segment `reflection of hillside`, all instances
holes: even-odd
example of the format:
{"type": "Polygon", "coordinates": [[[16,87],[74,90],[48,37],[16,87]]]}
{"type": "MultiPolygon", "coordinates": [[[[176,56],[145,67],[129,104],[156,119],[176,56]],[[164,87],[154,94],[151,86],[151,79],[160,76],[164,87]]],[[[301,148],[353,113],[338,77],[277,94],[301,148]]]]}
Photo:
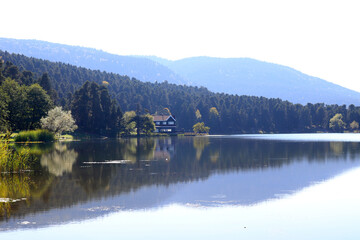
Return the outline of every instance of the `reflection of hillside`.
{"type": "MultiPolygon", "coordinates": [[[[176,199],[190,199],[196,196],[200,198],[213,191],[219,191],[224,186],[224,191],[233,192],[234,198],[247,197],[246,204],[250,204],[254,201],[260,201],[281,193],[283,186],[289,192],[305,186],[314,181],[320,181],[349,166],[349,162],[356,161],[360,154],[360,143],[353,143],[339,142],[335,143],[321,142],[308,142],[300,143],[219,138],[215,139],[203,138],[178,138],[155,138],[131,139],[112,141],[76,142],[67,144],[65,148],[58,149],[54,148],[53,152],[60,155],[67,151],[76,161],[71,168],[61,167],[56,160],[52,165],[55,169],[59,165],[59,170],[53,180],[48,182],[48,186],[41,191],[36,191],[37,197],[29,198],[29,205],[17,209],[11,215],[17,215],[49,209],[64,207],[97,199],[104,199],[134,193],[145,187],[156,187],[162,191],[162,195],[158,192],[152,192],[153,196],[143,196],[135,201],[139,206],[150,205],[149,199],[156,199],[155,203],[164,201],[164,196],[174,195],[170,187],[179,184],[191,185],[197,182],[205,182],[215,173],[235,173],[237,182],[231,183],[235,187],[230,190],[226,188],[227,181],[219,185],[208,186],[196,189],[195,193],[187,193],[182,196],[176,195],[176,199]],[[315,168],[308,162],[315,162],[317,167],[330,162],[336,163],[336,168],[315,168]],[[132,161],[126,164],[100,164],[101,162],[126,159],[132,161]],[[299,167],[296,174],[286,171],[295,165],[299,167]],[[282,174],[277,174],[275,178],[270,173],[282,170],[282,174]],[[95,162],[99,164],[88,165],[83,162],[95,162]],[[250,186],[252,197],[248,195],[250,186]],[[267,170],[268,176],[263,175],[267,170]]],[[[30,195],[34,196],[35,192],[30,189],[30,195]]]]}

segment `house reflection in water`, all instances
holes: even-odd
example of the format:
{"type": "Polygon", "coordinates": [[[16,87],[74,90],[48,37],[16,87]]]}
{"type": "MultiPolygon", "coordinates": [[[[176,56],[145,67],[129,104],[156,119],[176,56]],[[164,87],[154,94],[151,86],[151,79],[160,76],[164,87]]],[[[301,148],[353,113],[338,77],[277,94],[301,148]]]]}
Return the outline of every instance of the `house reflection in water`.
{"type": "Polygon", "coordinates": [[[156,145],[154,155],[154,160],[163,160],[170,161],[171,157],[174,156],[175,152],[175,138],[171,138],[173,137],[169,138],[157,138],[156,141],[156,145]]]}

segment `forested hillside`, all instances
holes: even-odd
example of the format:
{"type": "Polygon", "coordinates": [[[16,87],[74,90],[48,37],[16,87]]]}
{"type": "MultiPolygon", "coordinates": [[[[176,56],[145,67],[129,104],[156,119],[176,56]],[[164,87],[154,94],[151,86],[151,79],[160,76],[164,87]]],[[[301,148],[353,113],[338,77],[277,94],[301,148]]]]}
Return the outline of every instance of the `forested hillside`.
{"type": "Polygon", "coordinates": [[[130,76],[144,82],[161,82],[166,81],[177,84],[185,84],[195,86],[203,86],[214,92],[242,95],[259,96],[270,98],[278,98],[292,102],[304,104],[321,102],[327,104],[351,104],[360,105],[360,93],[334,84],[318,78],[307,75],[289,67],[246,58],[227,58],[195,57],[172,61],[155,57],[143,56],[124,56],[107,53],[99,50],[89,48],[59,44],[35,40],[24,40],[0,38],[0,50],[21,54],[50,61],[67,63],[77,66],[130,76]]]}
{"type": "MultiPolygon", "coordinates": [[[[211,128],[211,133],[226,133],[265,132],[305,132],[321,130],[326,130],[342,131],[346,128],[355,130],[359,127],[354,122],[360,122],[360,108],[353,105],[347,107],[343,105],[308,104],[304,106],[277,99],[271,99],[260,97],[241,96],[210,92],[205,88],[171,84],[167,82],[159,83],[145,83],[126,76],[81,68],[66,64],[52,62],[0,51],[0,56],[7,62],[11,62],[22,71],[27,70],[32,72],[40,78],[46,71],[58,96],[56,103],[64,106],[68,106],[73,93],[87,81],[103,84],[105,82],[110,93],[116,100],[123,111],[136,110],[140,107],[144,112],[154,113],[168,107],[172,114],[176,116],[179,129],[189,130],[197,122],[203,122],[211,128]],[[330,119],[334,117],[337,113],[342,114],[335,119],[339,125],[329,126],[330,119]]],[[[9,71],[4,69],[2,74],[6,77],[11,77],[9,71]]],[[[11,72],[16,78],[16,70],[11,72]]],[[[5,62],[5,66],[11,64],[5,62]]]]}

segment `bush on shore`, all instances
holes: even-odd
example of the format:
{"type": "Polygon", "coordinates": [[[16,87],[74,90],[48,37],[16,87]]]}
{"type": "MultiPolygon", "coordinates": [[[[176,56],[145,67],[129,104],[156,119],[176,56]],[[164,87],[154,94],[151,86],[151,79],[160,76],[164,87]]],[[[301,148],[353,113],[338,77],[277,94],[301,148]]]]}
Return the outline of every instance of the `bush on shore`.
{"type": "Polygon", "coordinates": [[[21,131],[16,137],[15,135],[14,141],[17,142],[48,142],[56,140],[55,139],[55,134],[47,130],[41,129],[37,129],[39,130],[21,131]]]}

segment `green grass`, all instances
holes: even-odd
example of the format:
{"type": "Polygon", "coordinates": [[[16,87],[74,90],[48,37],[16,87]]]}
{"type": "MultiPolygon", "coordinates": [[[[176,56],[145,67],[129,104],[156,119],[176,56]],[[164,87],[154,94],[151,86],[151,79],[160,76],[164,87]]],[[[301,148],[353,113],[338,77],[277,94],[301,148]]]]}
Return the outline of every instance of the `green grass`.
{"type": "Polygon", "coordinates": [[[0,172],[17,172],[29,169],[33,161],[33,159],[31,155],[30,154],[30,149],[27,147],[23,148],[19,151],[17,151],[9,146],[9,141],[5,139],[0,139],[0,172]]]}
{"type": "Polygon", "coordinates": [[[47,142],[54,141],[55,139],[55,137],[53,133],[47,130],[39,129],[38,130],[22,131],[19,134],[15,136],[14,141],[17,142],[47,142]]]}
{"type": "Polygon", "coordinates": [[[12,134],[4,133],[0,133],[0,141],[4,141],[4,139],[7,139],[7,141],[12,142],[14,141],[14,137],[19,133],[10,133],[12,134]]]}

